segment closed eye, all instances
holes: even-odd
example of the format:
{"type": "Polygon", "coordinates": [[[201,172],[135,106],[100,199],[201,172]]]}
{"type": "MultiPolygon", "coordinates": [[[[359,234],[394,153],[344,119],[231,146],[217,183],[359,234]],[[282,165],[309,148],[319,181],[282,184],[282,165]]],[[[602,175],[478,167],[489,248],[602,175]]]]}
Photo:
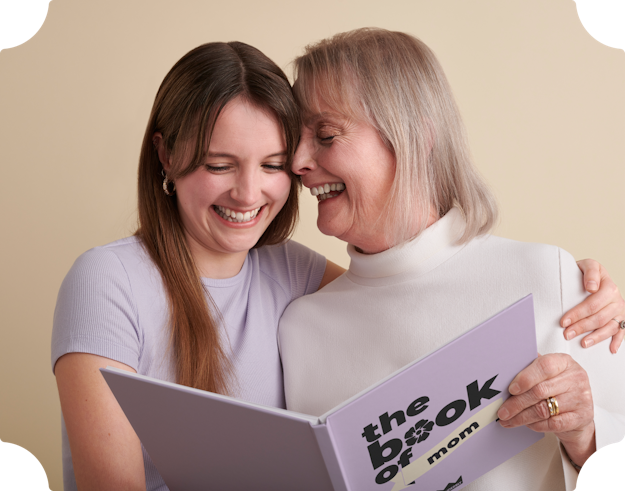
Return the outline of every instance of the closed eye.
{"type": "Polygon", "coordinates": [[[230,170],[231,166],[227,165],[213,165],[205,164],[205,168],[210,172],[215,173],[222,173],[227,171],[230,170]]]}
{"type": "Polygon", "coordinates": [[[285,170],[285,164],[263,164],[263,168],[264,168],[269,171],[276,172],[285,170]]]}

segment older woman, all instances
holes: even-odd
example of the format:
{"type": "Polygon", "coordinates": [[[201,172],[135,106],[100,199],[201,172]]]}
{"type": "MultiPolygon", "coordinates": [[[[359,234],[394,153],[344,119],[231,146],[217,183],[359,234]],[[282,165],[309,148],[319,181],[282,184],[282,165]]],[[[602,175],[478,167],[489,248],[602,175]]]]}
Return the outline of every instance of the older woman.
{"type": "MultiPolygon", "coordinates": [[[[303,110],[304,126],[293,169],[318,198],[318,226],[322,232],[347,241],[351,263],[348,272],[318,292],[294,301],[282,317],[279,333],[288,409],[318,416],[415,359],[438,348],[529,293],[534,293],[538,344],[542,356],[516,377],[509,389],[513,395],[497,413],[506,427],[525,425],[548,436],[469,485],[466,489],[546,490],[575,489],[576,471],[597,448],[622,439],[625,429],[625,392],[614,376],[625,369],[623,356],[605,356],[607,345],[584,351],[578,343],[566,343],[557,322],[566,310],[584,299],[579,272],[572,257],[558,247],[517,242],[488,235],[497,215],[494,199],[471,163],[461,120],[443,71],[432,52],[422,42],[407,34],[374,29],[364,29],[341,34],[310,47],[296,62],[295,94],[303,110]],[[546,399],[550,396],[557,398],[560,414],[550,417],[546,399]]],[[[621,313],[609,323],[625,327],[621,313]]]]}

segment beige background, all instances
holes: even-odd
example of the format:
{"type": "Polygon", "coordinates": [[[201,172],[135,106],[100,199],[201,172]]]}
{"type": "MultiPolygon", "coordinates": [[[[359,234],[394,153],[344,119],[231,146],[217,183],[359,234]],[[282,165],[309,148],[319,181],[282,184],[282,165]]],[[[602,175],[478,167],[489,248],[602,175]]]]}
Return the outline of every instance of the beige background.
{"type": "MultiPolygon", "coordinates": [[[[49,355],[52,314],[59,285],[75,258],[87,249],[131,234],[135,227],[135,180],[140,142],[157,87],[175,61],[193,47],[212,40],[242,40],[261,49],[283,67],[310,42],[343,30],[372,25],[413,33],[425,41],[439,56],[453,87],[467,125],[476,162],[496,192],[502,207],[502,221],[497,233],[514,239],[558,244],[578,258],[589,256],[601,260],[621,286],[625,285],[624,235],[625,131],[625,52],[598,44],[582,27],[573,0],[342,0],[292,1],[110,0],[99,2],[52,0],[46,22],[35,37],[22,46],[0,52],[0,223],[2,228],[0,290],[0,439],[26,447],[44,464],[53,490],[62,490],[60,450],[60,410],[49,355]]],[[[307,192],[302,195],[302,221],[295,237],[346,267],[348,260],[343,243],[321,235],[314,225],[316,203],[307,192]]]]}

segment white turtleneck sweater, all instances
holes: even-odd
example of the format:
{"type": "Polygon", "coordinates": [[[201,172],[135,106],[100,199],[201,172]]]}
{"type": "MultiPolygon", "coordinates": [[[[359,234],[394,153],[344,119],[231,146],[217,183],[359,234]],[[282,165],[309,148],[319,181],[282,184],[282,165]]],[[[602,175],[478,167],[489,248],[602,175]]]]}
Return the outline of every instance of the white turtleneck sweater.
{"type": "MultiPolygon", "coordinates": [[[[559,322],[562,315],[584,298],[580,271],[571,255],[555,246],[517,242],[493,236],[483,236],[461,245],[454,245],[466,225],[459,209],[453,209],[416,239],[404,245],[373,255],[360,254],[349,244],[350,266],[346,273],[316,293],[302,297],[290,304],[281,319],[279,333],[287,406],[290,410],[319,416],[416,359],[434,351],[528,294],[533,292],[539,353],[568,353],[588,371],[594,400],[597,448],[620,441],[625,434],[625,390],[620,378],[625,372],[625,356],[610,354],[608,341],[588,349],[582,349],[578,340],[565,341],[559,322]]],[[[570,490],[575,489],[577,474],[552,433],[545,438],[465,487],[469,490],[543,491],[570,490]]]]}

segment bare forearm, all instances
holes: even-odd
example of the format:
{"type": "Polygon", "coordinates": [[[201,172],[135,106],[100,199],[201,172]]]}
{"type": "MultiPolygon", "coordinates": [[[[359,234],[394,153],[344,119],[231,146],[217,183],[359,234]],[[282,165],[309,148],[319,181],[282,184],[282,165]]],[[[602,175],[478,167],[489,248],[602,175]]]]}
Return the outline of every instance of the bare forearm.
{"type": "Polygon", "coordinates": [[[116,491],[120,490],[145,491],[145,476],[143,459],[140,442],[111,392],[99,372],[100,367],[109,365],[132,371],[132,368],[112,360],[84,353],[71,353],[60,358],[55,367],[61,405],[65,421],[72,457],[73,468],[77,486],[80,491],[116,491]]]}

